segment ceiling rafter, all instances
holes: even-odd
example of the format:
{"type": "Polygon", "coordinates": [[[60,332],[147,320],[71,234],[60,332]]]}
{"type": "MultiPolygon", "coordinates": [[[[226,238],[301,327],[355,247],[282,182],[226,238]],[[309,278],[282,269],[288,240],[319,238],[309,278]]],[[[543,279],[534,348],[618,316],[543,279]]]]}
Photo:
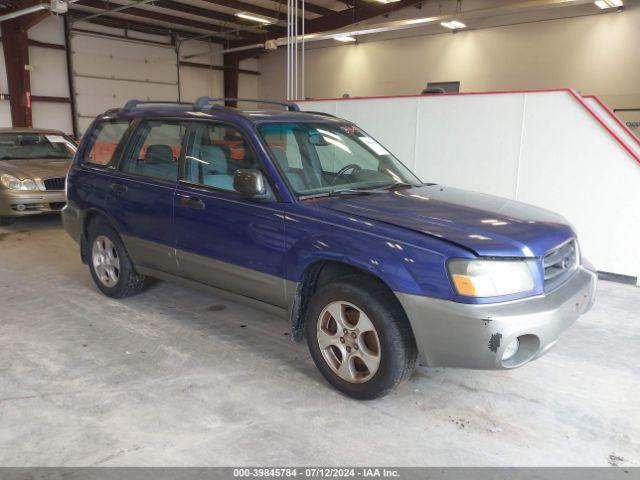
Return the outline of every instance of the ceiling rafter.
{"type": "MultiPolygon", "coordinates": [[[[385,15],[404,8],[422,4],[425,0],[399,0],[399,1],[385,4],[381,3],[369,3],[361,2],[354,7],[333,13],[333,14],[306,21],[305,28],[305,34],[319,33],[342,28],[375,17],[385,15]]],[[[274,39],[286,36],[286,29],[281,27],[272,27],[269,32],[268,39],[274,39]]],[[[239,47],[248,45],[252,42],[242,41],[231,42],[233,47],[239,47]]],[[[259,49],[244,52],[239,56],[246,57],[254,56],[259,49]]]]}
{"type": "MultiPolygon", "coordinates": [[[[221,38],[225,38],[229,35],[224,35],[221,26],[205,22],[167,14],[148,9],[144,9],[137,7],[132,7],[119,13],[130,15],[134,15],[140,18],[144,18],[159,21],[166,22],[173,25],[179,25],[198,29],[210,32],[213,37],[216,33],[221,38]]],[[[108,12],[112,9],[117,8],[120,4],[98,0],[78,0],[75,5],[98,9],[108,12]]],[[[259,41],[264,35],[247,32],[240,32],[243,38],[247,41],[259,41]]],[[[215,16],[215,11],[210,13],[215,16]]],[[[229,26],[233,29],[233,24],[229,26]]],[[[227,20],[221,20],[223,23],[227,20]]]]}
{"type": "MultiPolygon", "coordinates": [[[[171,27],[164,27],[160,25],[139,22],[119,17],[114,17],[109,15],[105,15],[101,17],[87,20],[87,23],[108,27],[134,31],[150,34],[161,35],[170,35],[175,34],[184,38],[197,37],[198,33],[196,32],[178,29],[171,27]]],[[[75,18],[81,18],[76,15],[79,11],[74,10],[71,15],[75,18]]],[[[75,28],[72,30],[85,31],[80,28],[75,28]]],[[[218,38],[216,42],[222,42],[218,38]]],[[[102,33],[98,31],[95,33],[102,33]]]]}

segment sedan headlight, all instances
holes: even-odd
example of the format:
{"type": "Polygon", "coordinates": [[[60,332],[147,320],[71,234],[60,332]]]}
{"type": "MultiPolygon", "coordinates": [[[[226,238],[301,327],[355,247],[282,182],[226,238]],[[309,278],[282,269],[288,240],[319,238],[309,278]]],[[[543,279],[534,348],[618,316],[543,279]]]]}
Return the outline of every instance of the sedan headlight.
{"type": "Polygon", "coordinates": [[[0,183],[5,187],[12,190],[20,190],[22,187],[22,182],[15,177],[11,175],[7,174],[0,176],[0,183]]]}
{"type": "Polygon", "coordinates": [[[0,184],[9,189],[14,190],[37,190],[38,188],[34,180],[29,179],[21,180],[9,174],[5,174],[0,177],[0,184]]]}
{"type": "Polygon", "coordinates": [[[506,295],[529,291],[534,288],[534,281],[529,261],[497,260],[451,260],[448,265],[449,273],[456,290],[459,295],[474,297],[490,297],[506,295]]]}

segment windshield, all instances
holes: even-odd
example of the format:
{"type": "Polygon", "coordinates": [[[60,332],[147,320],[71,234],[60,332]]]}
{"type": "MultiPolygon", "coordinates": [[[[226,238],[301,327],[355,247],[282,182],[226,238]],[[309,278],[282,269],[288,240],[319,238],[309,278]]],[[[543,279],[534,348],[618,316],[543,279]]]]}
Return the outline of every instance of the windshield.
{"type": "Polygon", "coordinates": [[[26,133],[0,133],[0,161],[5,160],[32,159],[52,158],[61,159],[69,159],[73,157],[76,147],[72,140],[65,136],[57,134],[49,134],[28,132],[26,133]]]}
{"type": "Polygon", "coordinates": [[[361,190],[390,187],[396,185],[421,185],[420,180],[382,146],[353,124],[325,123],[304,123],[285,123],[263,124],[259,129],[272,154],[293,190],[300,196],[329,193],[343,190],[361,190]]]}

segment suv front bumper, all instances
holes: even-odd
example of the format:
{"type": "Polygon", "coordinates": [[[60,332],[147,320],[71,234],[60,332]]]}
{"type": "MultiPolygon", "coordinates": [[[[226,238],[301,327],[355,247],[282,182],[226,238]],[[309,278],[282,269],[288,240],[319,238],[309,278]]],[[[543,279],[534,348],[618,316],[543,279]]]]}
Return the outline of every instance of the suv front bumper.
{"type": "Polygon", "coordinates": [[[591,265],[585,262],[566,283],[551,293],[516,301],[494,304],[466,304],[395,292],[410,321],[423,364],[432,367],[438,366],[485,369],[502,369],[519,367],[544,354],[556,343],[560,335],[594,304],[597,281],[597,276],[591,265]],[[516,354],[508,360],[502,360],[505,349],[517,337],[521,344],[516,354]]]}
{"type": "Polygon", "coordinates": [[[0,216],[9,217],[13,217],[34,215],[46,213],[59,213],[66,203],[65,191],[27,191],[0,189],[0,216]]]}

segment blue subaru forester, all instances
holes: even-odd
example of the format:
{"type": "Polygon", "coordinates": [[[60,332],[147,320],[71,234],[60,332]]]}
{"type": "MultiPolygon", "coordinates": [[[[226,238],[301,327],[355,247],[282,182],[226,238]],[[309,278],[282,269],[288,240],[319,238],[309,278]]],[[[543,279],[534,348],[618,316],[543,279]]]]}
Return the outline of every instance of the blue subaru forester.
{"type": "Polygon", "coordinates": [[[516,368],[546,353],[557,341],[560,334],[593,305],[597,274],[581,255],[575,233],[565,219],[551,212],[506,199],[422,182],[374,139],[352,123],[323,114],[300,112],[295,104],[278,104],[283,110],[243,110],[224,106],[223,99],[202,98],[194,103],[153,103],[133,101],[97,117],[84,136],[67,178],[67,206],[62,213],[66,230],[80,245],[81,256],[100,291],[113,298],[125,297],[142,291],[147,276],[209,288],[287,318],[294,340],[306,339],[315,364],[332,386],[357,399],[382,397],[410,375],[418,359],[423,365],[491,369],[516,368]]]}

